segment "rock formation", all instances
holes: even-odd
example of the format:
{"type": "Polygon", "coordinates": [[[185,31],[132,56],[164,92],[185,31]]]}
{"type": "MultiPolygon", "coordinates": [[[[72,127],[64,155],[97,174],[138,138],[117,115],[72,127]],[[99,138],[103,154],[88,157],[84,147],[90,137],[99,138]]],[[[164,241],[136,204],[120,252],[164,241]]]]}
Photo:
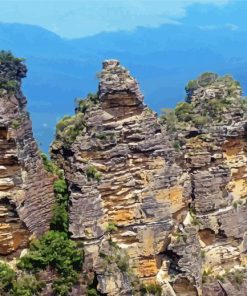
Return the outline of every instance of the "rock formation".
{"type": "Polygon", "coordinates": [[[163,122],[143,102],[143,96],[135,79],[115,60],[104,61],[97,97],[79,102],[76,115],[59,126],[56,139],[51,148],[52,157],[65,172],[65,176],[69,185],[70,197],[69,219],[72,238],[83,242],[86,252],[85,271],[94,271],[99,292],[105,295],[134,295],[133,282],[129,273],[118,264],[120,256],[116,256],[117,260],[108,260],[112,253],[124,252],[128,258],[131,269],[142,283],[147,284],[156,281],[162,288],[162,295],[172,296],[213,295],[245,295],[246,275],[246,188],[246,140],[245,105],[242,99],[240,85],[230,77],[219,77],[215,74],[207,73],[187,85],[187,102],[179,104],[172,116],[167,116],[163,122]],[[75,122],[81,131],[75,134],[72,140],[67,138],[75,122]],[[114,242],[115,252],[111,245],[114,242]]]}
{"type": "MultiPolygon", "coordinates": [[[[184,220],[185,230],[189,242],[176,243],[168,246],[179,259],[177,263],[178,279],[191,278],[190,282],[197,286],[197,291],[188,295],[245,295],[246,275],[246,251],[245,247],[246,233],[246,180],[246,108],[241,96],[241,89],[238,83],[228,76],[220,77],[210,73],[205,73],[196,80],[189,83],[187,87],[187,102],[179,105],[175,110],[178,120],[176,124],[175,141],[180,144],[179,148],[181,155],[181,165],[190,176],[191,182],[191,202],[189,212],[189,224],[194,225],[193,233],[187,225],[188,220],[184,220]],[[190,245],[190,253],[186,252],[190,245]]],[[[187,295],[185,287],[183,281],[175,282],[173,288],[178,295],[187,295]]]]}
{"type": "Polygon", "coordinates": [[[18,59],[6,54],[1,53],[0,68],[0,256],[4,256],[8,255],[13,256],[15,252],[27,246],[30,236],[34,234],[38,236],[49,228],[49,224],[54,200],[53,194],[52,181],[47,175],[40,156],[37,145],[33,137],[31,122],[26,107],[26,99],[23,95],[20,88],[21,84],[21,79],[26,75],[26,66],[18,59]]]}
{"type": "Polygon", "coordinates": [[[163,254],[169,242],[169,236],[174,226],[173,217],[182,222],[188,207],[190,188],[189,177],[175,162],[175,153],[155,114],[143,102],[143,96],[135,79],[116,61],[112,60],[104,62],[100,80],[98,97],[99,101],[84,114],[86,125],[82,133],[78,135],[68,151],[62,141],[56,140],[52,147],[52,157],[64,169],[70,192],[70,230],[74,239],[83,241],[88,256],[91,260],[99,282],[99,291],[111,295],[120,295],[125,283],[117,279],[115,286],[113,278],[106,275],[106,271],[97,270],[98,258],[108,236],[108,225],[115,223],[117,230],[111,234],[111,240],[128,253],[133,270],[139,279],[154,280],[161,266],[163,254]]]}
{"type": "MultiPolygon", "coordinates": [[[[103,63],[97,95],[91,94],[84,100],[78,100],[75,115],[63,118],[57,125],[56,137],[51,147],[51,159],[64,171],[64,175],[52,164],[53,170],[60,174],[54,187],[56,198],[57,219],[51,223],[55,228],[42,237],[42,243],[36,248],[31,244],[30,256],[20,262],[24,264],[16,274],[15,279],[21,279],[21,274],[45,283],[45,287],[36,289],[42,296],[54,296],[54,289],[66,295],[75,296],[90,295],[124,296],[139,295],[190,296],[245,296],[247,287],[247,136],[247,108],[240,85],[229,76],[220,77],[212,73],[206,73],[188,83],[186,101],[178,104],[174,110],[168,110],[160,117],[146,106],[137,82],[117,60],[108,60],[103,63]],[[42,257],[60,247],[60,256],[65,262],[57,262],[54,253],[46,260],[42,257]],[[85,253],[83,268],[80,250],[83,246],[85,253]],[[42,265],[37,272],[36,265],[29,268],[33,261],[42,265]]],[[[9,259],[17,257],[21,250],[28,245],[31,235],[39,236],[49,228],[54,202],[52,178],[47,175],[32,134],[31,123],[26,109],[26,100],[20,89],[22,79],[26,73],[26,68],[20,60],[5,54],[4,59],[0,53],[0,256],[9,259]]],[[[0,294],[2,288],[0,272],[0,294]]]]}

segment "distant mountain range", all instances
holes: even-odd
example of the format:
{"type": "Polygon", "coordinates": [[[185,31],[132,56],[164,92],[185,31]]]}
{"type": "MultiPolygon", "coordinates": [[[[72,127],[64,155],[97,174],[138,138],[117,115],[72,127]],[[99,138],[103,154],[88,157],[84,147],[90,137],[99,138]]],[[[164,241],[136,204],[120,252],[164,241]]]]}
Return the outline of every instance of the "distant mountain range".
{"type": "Polygon", "coordinates": [[[2,24],[0,26],[0,48],[12,51],[15,55],[26,58],[26,63],[29,70],[28,76],[24,81],[24,91],[29,100],[29,108],[32,118],[36,137],[42,144],[41,148],[47,150],[53,136],[57,120],[66,114],[73,114],[73,102],[76,97],[83,97],[89,92],[97,92],[97,82],[96,73],[100,71],[102,60],[110,58],[120,59],[122,64],[127,67],[140,83],[142,91],[144,92],[147,104],[158,112],[164,107],[173,107],[178,101],[182,101],[185,95],[184,88],[188,80],[193,79],[203,72],[212,71],[222,74],[232,74],[234,78],[240,81],[244,89],[247,81],[247,44],[246,31],[240,30],[233,30],[229,27],[222,27],[218,29],[202,28],[185,25],[164,25],[158,28],[139,28],[132,32],[103,33],[90,37],[71,40],[64,39],[53,33],[36,26],[17,24],[2,24]]]}

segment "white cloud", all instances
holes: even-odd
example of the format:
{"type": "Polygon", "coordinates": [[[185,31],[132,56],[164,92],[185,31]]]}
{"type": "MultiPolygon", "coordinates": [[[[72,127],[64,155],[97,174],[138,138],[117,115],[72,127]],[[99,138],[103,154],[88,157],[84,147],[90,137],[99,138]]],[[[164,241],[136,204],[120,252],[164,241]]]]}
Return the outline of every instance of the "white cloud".
{"type": "Polygon", "coordinates": [[[228,4],[231,0],[65,0],[0,0],[1,5],[0,16],[0,21],[5,22],[15,22],[39,25],[66,37],[77,37],[95,34],[104,31],[127,30],[131,30],[139,26],[158,26],[165,23],[173,23],[178,21],[186,15],[187,8],[193,4],[209,4],[218,7],[228,4]]]}
{"type": "Polygon", "coordinates": [[[199,26],[198,28],[202,30],[211,30],[226,29],[233,31],[240,29],[238,28],[240,27],[234,24],[226,24],[224,25],[211,25],[199,26]]]}

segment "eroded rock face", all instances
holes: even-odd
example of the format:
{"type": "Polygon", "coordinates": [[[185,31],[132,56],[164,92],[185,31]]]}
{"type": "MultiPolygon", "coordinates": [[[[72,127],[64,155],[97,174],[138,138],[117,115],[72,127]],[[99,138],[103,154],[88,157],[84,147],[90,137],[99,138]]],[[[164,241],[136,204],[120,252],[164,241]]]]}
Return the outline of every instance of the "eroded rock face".
{"type": "MultiPolygon", "coordinates": [[[[199,241],[199,248],[197,252],[197,264],[187,268],[188,262],[192,262],[196,255],[192,253],[188,256],[186,246],[182,252],[176,249],[173,251],[181,257],[177,264],[180,266],[179,277],[184,276],[183,269],[186,269],[185,274],[192,276],[196,267],[201,266],[196,275],[201,275],[202,281],[193,275],[191,282],[195,281],[198,295],[245,295],[244,288],[246,277],[246,250],[243,246],[245,241],[246,225],[246,167],[246,122],[245,107],[241,99],[241,88],[232,78],[212,76],[206,82],[202,76],[187,90],[188,96],[187,101],[193,108],[184,105],[190,113],[187,118],[193,117],[191,121],[180,121],[177,126],[177,140],[182,143],[180,148],[181,156],[184,160],[181,163],[185,170],[190,174],[192,191],[189,218],[190,222],[184,220],[184,224],[192,224],[197,228],[196,240],[193,244],[193,249],[199,241]],[[193,120],[197,115],[203,117],[203,124],[193,120]],[[238,287],[239,291],[236,291],[236,282],[238,287]],[[212,114],[205,113],[211,110],[212,114]],[[230,285],[231,280],[234,286],[230,285]]],[[[187,295],[185,291],[177,295],[187,295]]],[[[171,244],[170,248],[175,249],[171,244]]]]}
{"type": "Polygon", "coordinates": [[[52,181],[47,175],[40,157],[36,143],[33,137],[31,122],[28,114],[26,110],[26,99],[20,90],[21,80],[26,74],[26,68],[19,60],[0,62],[0,82],[3,83],[10,81],[14,82],[14,88],[7,90],[1,87],[0,94],[0,255],[8,255],[27,245],[29,238],[32,234],[39,235],[48,229],[54,200],[53,194],[52,181]]]}
{"type": "Polygon", "coordinates": [[[69,148],[58,140],[52,145],[52,156],[65,171],[65,175],[69,185],[70,193],[70,231],[74,239],[83,240],[88,259],[91,260],[99,282],[98,288],[100,292],[109,295],[131,295],[126,274],[120,276],[118,268],[113,269],[115,274],[110,277],[97,264],[99,255],[103,247],[105,240],[109,240],[109,225],[114,224],[117,228],[111,235],[111,240],[120,248],[126,251],[130,259],[131,266],[139,279],[154,281],[162,263],[163,253],[166,249],[175,221],[172,217],[177,217],[177,221],[182,221],[189,203],[190,187],[189,176],[175,162],[175,153],[169,142],[164,130],[157,119],[157,115],[144,105],[137,81],[116,61],[106,61],[103,65],[99,88],[99,103],[85,113],[86,127],[69,148]],[[114,285],[112,277],[116,277],[114,285]]]}
{"type": "Polygon", "coordinates": [[[163,124],[145,104],[137,82],[116,60],[103,62],[103,70],[101,74],[97,101],[84,103],[83,108],[78,108],[75,117],[66,120],[70,125],[66,132],[73,131],[73,140],[58,135],[51,148],[52,157],[60,167],[64,169],[70,192],[70,231],[73,239],[84,243],[86,254],[84,271],[94,273],[98,291],[106,295],[134,295],[134,280],[122,263],[122,258],[128,258],[131,269],[141,282],[157,281],[162,287],[163,295],[169,296],[216,295],[245,295],[246,275],[247,223],[246,188],[247,150],[245,109],[239,84],[229,77],[221,77],[208,73],[187,85],[187,101],[176,110],[176,122],[163,124]],[[71,123],[75,123],[80,133],[76,133],[71,123]]]}

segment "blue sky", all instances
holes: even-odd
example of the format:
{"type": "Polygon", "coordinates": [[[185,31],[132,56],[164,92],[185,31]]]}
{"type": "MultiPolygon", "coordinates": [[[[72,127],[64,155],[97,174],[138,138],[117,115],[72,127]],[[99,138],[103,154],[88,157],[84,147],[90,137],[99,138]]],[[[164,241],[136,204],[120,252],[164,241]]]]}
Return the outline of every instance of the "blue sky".
{"type": "MultiPolygon", "coordinates": [[[[77,38],[96,34],[105,31],[132,30],[138,26],[155,27],[165,23],[174,23],[181,24],[186,16],[188,10],[195,5],[199,5],[209,7],[209,6],[218,11],[230,5],[238,0],[141,0],[68,0],[66,1],[60,0],[0,0],[0,21],[7,23],[21,23],[41,26],[62,36],[68,38],[77,38]]],[[[210,14],[209,17],[209,23],[205,24],[205,29],[213,29],[216,24],[210,22],[210,14]]],[[[234,27],[234,24],[225,24],[234,27]]]]}

